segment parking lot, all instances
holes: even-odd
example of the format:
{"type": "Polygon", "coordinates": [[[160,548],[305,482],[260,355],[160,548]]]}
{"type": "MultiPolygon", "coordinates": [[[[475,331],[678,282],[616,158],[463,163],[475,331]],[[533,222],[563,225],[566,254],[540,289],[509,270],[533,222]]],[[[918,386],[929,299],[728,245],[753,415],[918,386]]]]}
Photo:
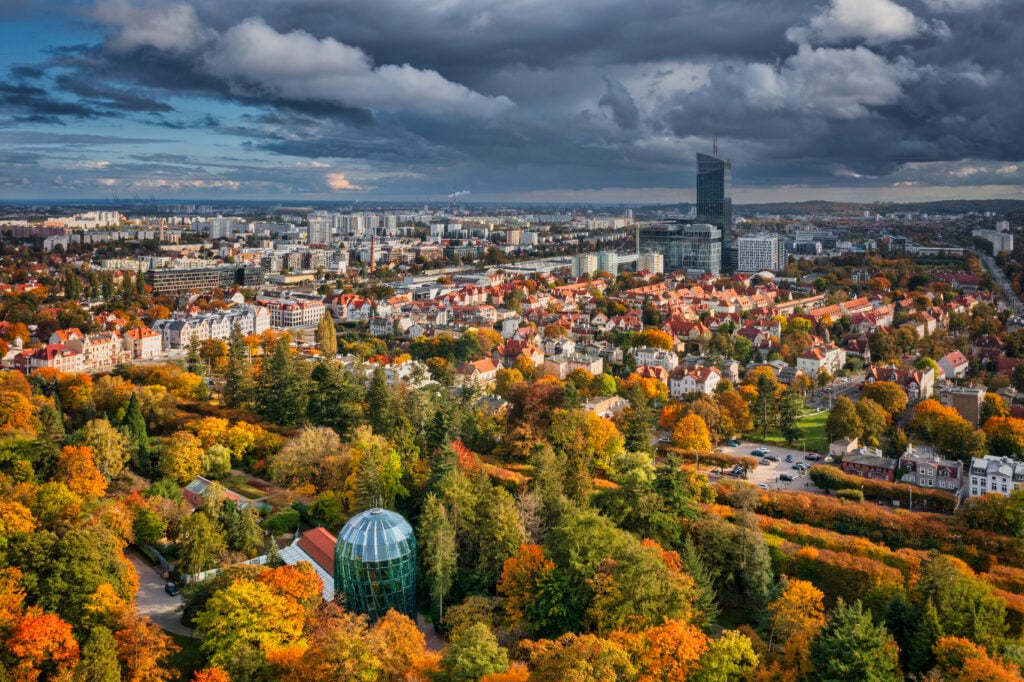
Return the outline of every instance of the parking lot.
{"type": "MultiPolygon", "coordinates": [[[[771,446],[766,446],[756,443],[742,442],[738,447],[721,446],[721,451],[726,454],[752,456],[759,460],[762,458],[751,454],[757,448],[766,448],[770,454],[778,457],[781,461],[761,464],[755,469],[749,472],[746,480],[754,486],[766,486],[770,490],[785,490],[821,493],[823,491],[814,485],[804,471],[793,468],[798,462],[809,466],[816,463],[805,459],[806,453],[802,450],[771,446]],[[794,481],[784,481],[780,478],[783,473],[792,474],[794,481]],[[792,462],[785,462],[787,456],[792,457],[792,462]]],[[[711,467],[701,466],[702,470],[709,471],[711,467]]]]}

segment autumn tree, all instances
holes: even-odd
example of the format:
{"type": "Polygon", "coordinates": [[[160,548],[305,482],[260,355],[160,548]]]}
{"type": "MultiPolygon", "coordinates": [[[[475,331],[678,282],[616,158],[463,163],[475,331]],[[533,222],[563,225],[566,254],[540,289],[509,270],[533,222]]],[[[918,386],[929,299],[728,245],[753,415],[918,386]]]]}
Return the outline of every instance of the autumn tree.
{"type": "Polygon", "coordinates": [[[330,311],[325,309],[324,314],[319,323],[315,335],[315,339],[318,347],[324,357],[329,358],[334,358],[338,353],[337,332],[330,311]]]}
{"type": "Polygon", "coordinates": [[[680,620],[672,620],[663,624],[649,628],[641,632],[617,631],[608,636],[610,640],[623,646],[629,653],[639,673],[639,679],[645,682],[684,680],[693,672],[699,659],[708,650],[709,638],[702,631],[692,625],[680,620]]]}
{"type": "Polygon", "coordinates": [[[784,588],[780,596],[768,605],[767,610],[770,615],[770,623],[769,646],[775,647],[777,643],[785,643],[800,635],[813,635],[825,624],[824,594],[809,582],[797,579],[789,579],[783,583],[784,588]]]}
{"type": "Polygon", "coordinates": [[[343,453],[341,441],[336,432],[328,427],[305,427],[294,437],[285,442],[280,451],[271,458],[269,466],[270,477],[275,483],[290,488],[302,485],[313,485],[319,487],[321,466],[343,453]]]}
{"type": "Polygon", "coordinates": [[[375,507],[392,508],[398,497],[403,497],[409,493],[402,483],[403,468],[401,458],[395,447],[384,436],[376,435],[367,427],[359,427],[355,431],[350,450],[350,474],[346,481],[346,487],[352,513],[375,507]]]}
{"type": "Polygon", "coordinates": [[[181,572],[189,574],[201,572],[215,566],[223,557],[227,550],[225,533],[216,522],[204,513],[198,512],[190,515],[181,521],[178,531],[177,542],[179,559],[178,568],[181,572]]]}
{"type": "Polygon", "coordinates": [[[993,455],[1020,458],[1024,455],[1024,420],[1011,417],[991,417],[982,426],[993,455]]]}
{"type": "Polygon", "coordinates": [[[506,616],[511,623],[525,627],[528,633],[535,634],[547,630],[547,619],[549,614],[545,612],[545,603],[542,594],[554,585],[556,578],[554,562],[545,556],[543,548],[537,545],[522,544],[516,555],[505,560],[501,576],[497,587],[498,593],[504,597],[503,606],[506,616]]]}
{"type": "Polygon", "coordinates": [[[111,631],[105,627],[99,626],[92,629],[81,651],[81,660],[75,670],[74,676],[76,681],[87,682],[120,682],[122,678],[121,666],[117,656],[117,643],[111,631]]]}
{"type": "Polygon", "coordinates": [[[161,474],[166,477],[176,481],[181,484],[186,484],[203,471],[202,458],[204,453],[201,440],[189,431],[181,430],[174,433],[165,443],[161,454],[160,465],[161,474]]]}
{"type": "Polygon", "coordinates": [[[122,679],[128,682],[165,682],[177,678],[177,672],[169,668],[169,660],[179,649],[170,636],[148,618],[129,613],[124,619],[119,630],[113,634],[117,642],[118,657],[123,671],[122,679]]]}
{"type": "Polygon", "coordinates": [[[578,634],[568,633],[555,640],[544,639],[534,642],[524,641],[523,647],[528,655],[532,670],[530,680],[536,682],[564,682],[568,680],[595,682],[610,680],[629,682],[637,679],[637,672],[626,649],[616,642],[589,634],[578,634]]]}
{"type": "Polygon", "coordinates": [[[688,414],[679,420],[673,430],[672,437],[673,442],[677,447],[690,452],[710,452],[711,448],[710,434],[707,426],[702,418],[695,414],[688,414]]]}
{"type": "Polygon", "coordinates": [[[124,469],[130,458],[130,452],[127,439],[120,431],[116,429],[105,419],[97,419],[90,421],[75,434],[75,442],[80,445],[86,446],[92,451],[95,464],[100,472],[108,481],[119,476],[124,469]]]}
{"type": "Polygon", "coordinates": [[[233,661],[232,653],[240,648],[252,651],[263,658],[271,650],[295,643],[302,634],[305,615],[303,608],[297,601],[281,594],[271,586],[261,582],[243,578],[236,581],[213,595],[196,619],[196,629],[203,641],[201,647],[208,656],[211,664],[225,668],[230,675],[233,661]]]}
{"type": "Polygon", "coordinates": [[[712,641],[707,650],[700,658],[696,669],[689,679],[695,682],[728,682],[749,679],[759,665],[759,658],[749,638],[736,630],[725,630],[718,639],[712,641]]]}
{"type": "Polygon", "coordinates": [[[29,607],[6,640],[6,649],[15,659],[15,679],[37,679],[41,676],[46,679],[59,679],[72,671],[79,661],[80,649],[74,637],[71,625],[56,615],[43,612],[39,607],[29,607]]]}
{"type": "Polygon", "coordinates": [[[57,463],[57,480],[65,483],[72,492],[86,499],[103,497],[107,487],[107,481],[95,465],[92,452],[87,446],[65,446],[62,450],[57,463]]]}
{"type": "Polygon", "coordinates": [[[1021,679],[1021,671],[1017,664],[991,656],[985,648],[963,637],[947,636],[939,639],[935,644],[934,651],[936,662],[935,672],[942,676],[942,679],[959,680],[964,682],[975,681],[1008,682],[1021,679]]]}
{"type": "Polygon", "coordinates": [[[863,389],[862,397],[872,400],[879,405],[890,415],[894,416],[900,413],[907,407],[908,401],[907,395],[903,388],[896,383],[885,381],[879,381],[872,383],[866,383],[863,389]]]}

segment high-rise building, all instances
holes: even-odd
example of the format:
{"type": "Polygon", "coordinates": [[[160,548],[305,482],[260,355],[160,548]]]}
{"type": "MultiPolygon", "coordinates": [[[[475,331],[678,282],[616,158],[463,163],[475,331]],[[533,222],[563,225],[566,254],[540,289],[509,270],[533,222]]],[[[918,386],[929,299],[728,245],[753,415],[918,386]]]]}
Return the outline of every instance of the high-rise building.
{"type": "Polygon", "coordinates": [[[656,252],[646,252],[638,254],[637,271],[646,271],[652,274],[660,274],[664,273],[664,256],[656,252]]]}
{"type": "Polygon", "coordinates": [[[614,277],[618,272],[618,254],[614,252],[599,252],[597,255],[597,271],[604,272],[610,273],[614,277]]]}
{"type": "Polygon", "coordinates": [[[577,254],[572,257],[572,267],[571,274],[575,277],[589,275],[598,269],[598,260],[596,255],[592,253],[584,253],[582,254],[577,254]]]}
{"type": "Polygon", "coordinates": [[[699,274],[710,273],[717,276],[721,273],[723,241],[721,229],[714,225],[698,223],[683,226],[681,244],[681,268],[689,274],[699,274]]]}
{"type": "Polygon", "coordinates": [[[698,152],[697,160],[696,208],[697,208],[696,222],[713,225],[718,228],[722,236],[720,269],[730,269],[731,261],[730,255],[733,248],[731,239],[732,217],[732,191],[731,162],[698,152]]]}
{"type": "Polygon", "coordinates": [[[746,273],[755,273],[763,271],[775,271],[781,268],[779,257],[779,239],[778,235],[766,233],[742,235],[738,240],[738,271],[746,273]]]}

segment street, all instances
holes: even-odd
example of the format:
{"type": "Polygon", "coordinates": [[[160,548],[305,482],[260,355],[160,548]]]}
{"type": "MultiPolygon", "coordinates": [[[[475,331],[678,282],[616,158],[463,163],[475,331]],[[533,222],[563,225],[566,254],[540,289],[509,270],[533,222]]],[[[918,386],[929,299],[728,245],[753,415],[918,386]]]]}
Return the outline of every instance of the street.
{"type": "Polygon", "coordinates": [[[151,566],[135,552],[129,551],[125,553],[133,564],[139,577],[139,587],[136,599],[137,608],[140,615],[147,616],[162,629],[172,633],[192,637],[194,632],[180,622],[180,614],[177,610],[181,603],[181,596],[171,596],[165,592],[165,582],[157,569],[151,566]]]}
{"type": "Polygon", "coordinates": [[[1024,304],[1014,292],[1010,283],[1003,271],[991,256],[979,253],[979,258],[1003,294],[1003,299],[1007,306],[1017,315],[1024,314],[1024,304]]]}

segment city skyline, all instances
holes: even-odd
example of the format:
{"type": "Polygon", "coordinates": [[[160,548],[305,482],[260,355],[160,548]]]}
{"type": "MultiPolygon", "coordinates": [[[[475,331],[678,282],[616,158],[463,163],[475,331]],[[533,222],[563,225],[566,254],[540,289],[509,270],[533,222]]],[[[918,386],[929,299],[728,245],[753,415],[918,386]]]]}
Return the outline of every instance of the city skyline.
{"type": "Polygon", "coordinates": [[[734,162],[733,199],[737,204],[817,199],[840,201],[925,201],[943,199],[1024,199],[1024,108],[1019,73],[1024,53],[1024,5],[1006,0],[766,0],[756,3],[656,2],[639,9],[627,2],[559,3],[559,7],[453,2],[437,7],[398,0],[380,4],[308,1],[299,8],[277,3],[98,0],[94,2],[9,2],[0,9],[0,201],[145,196],[158,198],[438,201],[456,189],[469,201],[649,203],[695,202],[693,154],[712,152],[712,137],[721,138],[719,156],[734,162]]]}

